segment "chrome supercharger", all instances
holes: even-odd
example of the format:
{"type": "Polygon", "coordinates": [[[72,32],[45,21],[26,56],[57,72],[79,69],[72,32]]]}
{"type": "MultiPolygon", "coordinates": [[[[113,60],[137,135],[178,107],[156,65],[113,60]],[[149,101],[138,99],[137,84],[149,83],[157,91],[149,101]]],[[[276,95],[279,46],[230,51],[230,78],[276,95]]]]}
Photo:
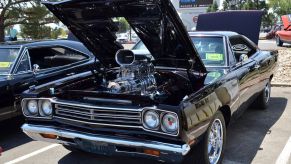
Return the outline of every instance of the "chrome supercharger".
{"type": "Polygon", "coordinates": [[[108,82],[108,84],[107,88],[113,93],[138,93],[141,95],[148,95],[156,91],[157,86],[155,76],[154,77],[155,70],[154,66],[146,55],[136,55],[130,50],[119,50],[116,54],[115,59],[118,64],[119,64],[120,68],[119,67],[119,72],[116,79],[108,82]]]}

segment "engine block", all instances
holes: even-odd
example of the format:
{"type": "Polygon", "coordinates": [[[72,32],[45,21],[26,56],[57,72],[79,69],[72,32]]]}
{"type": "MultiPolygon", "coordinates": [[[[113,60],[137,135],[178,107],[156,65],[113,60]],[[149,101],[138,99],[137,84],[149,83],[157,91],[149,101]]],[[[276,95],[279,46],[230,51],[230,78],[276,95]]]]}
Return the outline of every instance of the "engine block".
{"type": "MultiPolygon", "coordinates": [[[[112,81],[109,81],[108,86],[107,88],[113,93],[131,93],[136,94],[138,93],[142,95],[147,95],[152,93],[157,90],[156,89],[156,80],[154,75],[155,71],[154,66],[150,61],[151,60],[144,55],[136,55],[132,58],[132,62],[127,61],[126,65],[121,59],[122,58],[131,58],[128,56],[124,56],[129,54],[116,54],[119,55],[116,59],[120,66],[119,71],[119,72],[116,79],[112,81]]],[[[127,51],[129,50],[125,50],[123,51],[127,51]]],[[[135,54],[130,54],[133,55],[135,54]]]]}

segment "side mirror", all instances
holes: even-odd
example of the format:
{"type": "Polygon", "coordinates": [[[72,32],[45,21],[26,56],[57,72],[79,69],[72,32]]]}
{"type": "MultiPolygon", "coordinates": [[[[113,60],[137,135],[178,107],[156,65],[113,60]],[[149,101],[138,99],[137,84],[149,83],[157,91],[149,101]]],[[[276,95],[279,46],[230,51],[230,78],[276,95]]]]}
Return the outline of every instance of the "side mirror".
{"type": "Polygon", "coordinates": [[[39,65],[38,64],[34,64],[33,67],[33,73],[37,73],[40,69],[39,65]]]}
{"type": "Polygon", "coordinates": [[[248,56],[246,54],[242,54],[241,56],[240,54],[239,62],[243,63],[244,62],[248,60],[248,56]]]}

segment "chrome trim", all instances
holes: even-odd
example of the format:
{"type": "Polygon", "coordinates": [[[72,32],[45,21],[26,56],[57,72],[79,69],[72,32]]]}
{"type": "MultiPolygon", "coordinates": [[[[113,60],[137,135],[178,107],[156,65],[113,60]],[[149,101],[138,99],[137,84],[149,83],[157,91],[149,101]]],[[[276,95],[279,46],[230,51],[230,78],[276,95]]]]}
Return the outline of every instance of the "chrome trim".
{"type": "Polygon", "coordinates": [[[191,149],[189,145],[187,144],[180,145],[165,143],[154,141],[138,141],[126,139],[117,138],[109,136],[102,136],[86,133],[81,133],[73,131],[59,129],[59,128],[50,127],[33,125],[31,124],[25,124],[21,127],[23,131],[26,134],[30,137],[35,140],[50,142],[54,143],[67,144],[75,144],[59,139],[61,138],[53,139],[48,139],[44,138],[39,134],[52,134],[65,138],[73,139],[77,138],[92,141],[105,143],[122,146],[133,147],[141,148],[152,149],[169,152],[185,156],[190,150],[191,149]]]}
{"type": "Polygon", "coordinates": [[[16,64],[12,74],[15,75],[20,75],[29,73],[33,73],[32,72],[31,60],[29,52],[27,48],[24,48],[22,51],[22,52],[18,61],[16,64]],[[25,53],[27,53],[29,65],[30,69],[26,71],[22,71],[17,73],[17,71],[21,62],[22,62],[23,57],[27,54],[25,53]]]}
{"type": "Polygon", "coordinates": [[[111,102],[115,103],[128,104],[132,104],[132,101],[130,100],[119,100],[107,98],[101,98],[87,97],[82,98],[85,100],[98,101],[105,102],[109,102],[113,103],[111,102]]]}
{"type": "MultiPolygon", "coordinates": [[[[155,111],[159,111],[158,114],[160,119],[160,123],[159,128],[163,129],[162,128],[162,119],[165,114],[170,113],[176,116],[178,120],[178,130],[175,132],[174,133],[162,131],[163,132],[156,131],[156,129],[149,129],[145,127],[142,128],[146,131],[153,132],[157,132],[161,134],[165,134],[173,136],[178,136],[179,134],[179,121],[180,121],[178,116],[177,113],[170,111],[163,110],[161,109],[157,109],[157,107],[155,106],[153,107],[147,107],[143,108],[142,115],[142,123],[144,123],[143,119],[144,117],[144,113],[147,111],[151,110],[155,111]]],[[[144,124],[143,126],[145,126],[144,124]]]]}
{"type": "MultiPolygon", "coordinates": [[[[56,116],[54,115],[53,114],[52,119],[57,118],[57,119],[61,119],[69,121],[82,123],[94,125],[106,126],[117,127],[136,128],[142,129],[145,131],[171,136],[178,136],[180,131],[179,127],[177,133],[169,133],[161,131],[154,130],[148,129],[143,126],[143,115],[144,111],[149,110],[156,110],[162,112],[171,113],[177,116],[178,120],[178,128],[180,125],[179,126],[179,121],[180,121],[178,116],[177,113],[170,111],[159,109],[158,110],[156,106],[151,107],[137,108],[120,108],[110,107],[98,106],[94,106],[82,104],[77,104],[64,102],[56,100],[56,98],[26,98],[22,100],[22,102],[25,101],[32,99],[37,100],[45,99],[45,100],[49,99],[51,101],[53,105],[58,104],[66,105],[71,106],[78,107],[82,107],[94,109],[108,109],[117,110],[112,112],[116,112],[124,110],[125,112],[129,112],[131,111],[136,113],[139,112],[141,113],[141,121],[140,125],[121,125],[102,123],[96,123],[79,120],[61,117],[62,116],[56,116]]],[[[26,116],[24,112],[23,112],[25,116],[30,118],[45,119],[51,119],[51,118],[39,117],[30,116],[26,116]]],[[[23,110],[23,106],[22,104],[22,108],[23,110]]]]}
{"type": "MultiPolygon", "coordinates": [[[[40,116],[39,110],[41,109],[39,109],[38,110],[38,113],[35,115],[27,115],[25,112],[26,109],[27,111],[26,107],[25,102],[28,102],[30,100],[35,100],[37,101],[38,104],[39,102],[41,100],[49,100],[51,103],[55,100],[52,98],[24,98],[23,100],[22,98],[21,104],[22,112],[25,117],[29,118],[33,118],[44,119],[51,120],[52,118],[52,116],[40,116]]],[[[39,108],[39,103],[38,106],[38,109],[39,108]]]]}
{"type": "Polygon", "coordinates": [[[99,123],[95,123],[89,122],[78,120],[67,118],[55,116],[52,116],[55,118],[69,121],[83,123],[93,125],[108,126],[115,127],[119,127],[134,128],[139,128],[143,129],[143,128],[142,126],[138,126],[122,125],[111,124],[99,123]]]}

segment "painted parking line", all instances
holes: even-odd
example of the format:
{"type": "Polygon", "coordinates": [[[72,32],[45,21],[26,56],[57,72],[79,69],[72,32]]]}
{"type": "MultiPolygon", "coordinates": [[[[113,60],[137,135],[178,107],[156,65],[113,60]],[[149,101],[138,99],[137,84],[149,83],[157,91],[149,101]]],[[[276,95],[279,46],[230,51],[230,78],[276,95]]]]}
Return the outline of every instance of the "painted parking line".
{"type": "Polygon", "coordinates": [[[53,144],[51,145],[50,145],[41,149],[35,151],[26,155],[20,157],[8,162],[4,163],[5,164],[13,164],[18,163],[24,160],[37,155],[44,152],[49,150],[50,149],[54,148],[61,145],[57,144],[53,144]]]}
{"type": "Polygon", "coordinates": [[[279,157],[277,159],[276,164],[287,164],[291,154],[291,137],[290,137],[285,146],[279,157]]]}

